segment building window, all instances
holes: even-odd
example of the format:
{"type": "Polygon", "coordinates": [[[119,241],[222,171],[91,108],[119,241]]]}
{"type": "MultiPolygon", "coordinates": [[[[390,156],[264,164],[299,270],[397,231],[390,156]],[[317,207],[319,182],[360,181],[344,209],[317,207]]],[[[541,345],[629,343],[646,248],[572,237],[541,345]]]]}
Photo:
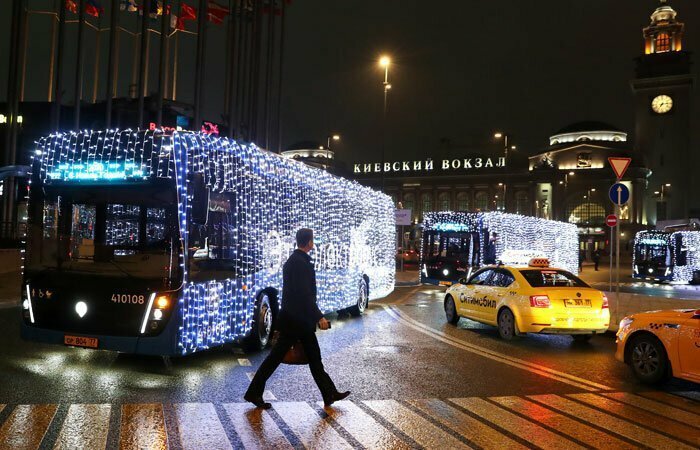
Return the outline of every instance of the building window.
{"type": "Polygon", "coordinates": [[[658,53],[663,52],[667,52],[671,50],[671,44],[669,35],[666,33],[661,33],[656,36],[655,51],[658,53]]]}
{"type": "Polygon", "coordinates": [[[456,200],[457,208],[455,208],[459,211],[468,211],[470,208],[469,200],[469,196],[467,192],[459,192],[456,196],[456,200]]]}
{"type": "Polygon", "coordinates": [[[601,225],[605,223],[605,219],[607,214],[605,208],[602,204],[595,202],[591,202],[584,200],[583,202],[574,204],[569,204],[567,208],[567,214],[568,222],[576,224],[587,225],[601,225]]]}
{"type": "Polygon", "coordinates": [[[441,192],[438,197],[438,203],[440,212],[441,211],[450,211],[451,209],[450,193],[448,192],[441,192]]]}
{"type": "Polygon", "coordinates": [[[409,209],[413,210],[414,208],[415,201],[415,197],[413,193],[405,193],[407,194],[403,194],[403,199],[402,201],[404,209],[409,209]]]}
{"type": "Polygon", "coordinates": [[[432,211],[432,193],[428,193],[426,192],[421,194],[421,198],[422,210],[423,213],[432,211]]]}
{"type": "Polygon", "coordinates": [[[478,191],[475,195],[475,209],[478,211],[489,211],[489,202],[488,193],[484,191],[478,191]]]}
{"type": "Polygon", "coordinates": [[[517,191],[515,195],[515,209],[517,214],[527,214],[528,210],[528,196],[527,192],[523,191],[517,191]]]}

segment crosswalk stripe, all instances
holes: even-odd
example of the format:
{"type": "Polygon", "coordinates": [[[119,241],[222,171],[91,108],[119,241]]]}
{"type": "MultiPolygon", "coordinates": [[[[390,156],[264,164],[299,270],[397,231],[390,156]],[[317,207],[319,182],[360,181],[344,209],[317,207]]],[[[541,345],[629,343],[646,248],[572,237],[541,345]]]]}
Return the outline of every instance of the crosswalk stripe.
{"type": "Polygon", "coordinates": [[[514,450],[519,450],[527,448],[487,425],[479,421],[438,399],[428,399],[424,400],[414,400],[409,402],[429,415],[434,419],[481,447],[486,448],[490,447],[494,448],[514,450]]]}
{"type": "Polygon", "coordinates": [[[653,413],[662,415],[685,424],[700,428],[700,415],[693,414],[683,410],[649,399],[629,393],[619,392],[601,394],[621,402],[649,411],[653,413]]]}
{"type": "Polygon", "coordinates": [[[343,437],[308,404],[304,402],[281,402],[274,405],[275,410],[290,428],[299,438],[305,447],[315,449],[350,449],[352,448],[343,437]]]}
{"type": "Polygon", "coordinates": [[[177,419],[180,439],[181,444],[184,450],[195,450],[204,448],[214,450],[233,450],[225,431],[219,419],[214,405],[210,403],[182,403],[174,405],[175,414],[177,419]]]}
{"type": "Polygon", "coordinates": [[[688,426],[667,418],[657,413],[653,413],[604,397],[592,394],[573,394],[568,396],[588,404],[599,409],[607,411],[630,421],[643,425],[653,424],[655,429],[661,430],[679,440],[683,440],[696,445],[700,444],[700,430],[688,426]]]}
{"type": "Polygon", "coordinates": [[[473,413],[525,440],[531,442],[535,439],[537,440],[532,443],[545,450],[566,448],[569,449],[583,449],[583,447],[538,425],[531,422],[488,402],[480,398],[473,397],[471,398],[458,398],[449,400],[473,413]]]}
{"type": "Polygon", "coordinates": [[[53,450],[74,449],[105,449],[106,447],[110,421],[111,405],[107,404],[74,404],[69,407],[67,415],[63,422],[60,432],[53,450]]]}
{"type": "Polygon", "coordinates": [[[293,448],[268,412],[257,408],[247,403],[232,403],[230,404],[224,404],[223,407],[231,421],[235,430],[245,449],[269,449],[290,450],[293,448]]]}
{"type": "Polygon", "coordinates": [[[590,407],[582,405],[572,400],[555,395],[534,395],[529,398],[594,425],[598,426],[646,446],[653,448],[666,449],[672,448],[677,449],[688,449],[692,448],[682,443],[646,429],[624,420],[615,417],[590,407]]]}
{"type": "Polygon", "coordinates": [[[0,429],[0,449],[27,450],[33,450],[38,448],[57,410],[57,405],[53,404],[38,404],[34,405],[17,405],[0,429]]]}
{"type": "Polygon", "coordinates": [[[617,438],[570,418],[557,413],[549,409],[519,397],[510,396],[508,397],[491,397],[490,399],[510,409],[528,417],[537,423],[545,425],[592,447],[597,448],[634,449],[639,447],[627,443],[617,438]]]}
{"type": "MultiPolygon", "coordinates": [[[[381,425],[370,415],[362,410],[361,408],[350,401],[338,401],[333,404],[332,408],[325,408],[325,412],[334,420],[339,424],[355,439],[366,448],[373,449],[410,449],[411,447],[398,438],[395,434],[385,428],[381,425]]],[[[323,402],[318,402],[319,405],[323,405],[323,402]]]]}
{"type": "Polygon", "coordinates": [[[700,415],[700,403],[694,401],[685,397],[682,397],[662,392],[653,391],[655,392],[643,392],[638,394],[661,402],[690,412],[695,414],[700,415]]]}
{"type": "Polygon", "coordinates": [[[122,450],[142,449],[146,448],[151,449],[168,449],[168,444],[167,433],[165,427],[163,410],[161,404],[122,404],[119,448],[122,450]]]}
{"type": "Polygon", "coordinates": [[[371,401],[363,401],[366,405],[420,445],[427,448],[459,448],[468,449],[470,447],[453,437],[453,436],[442,430],[395,400],[375,400],[371,401]]]}

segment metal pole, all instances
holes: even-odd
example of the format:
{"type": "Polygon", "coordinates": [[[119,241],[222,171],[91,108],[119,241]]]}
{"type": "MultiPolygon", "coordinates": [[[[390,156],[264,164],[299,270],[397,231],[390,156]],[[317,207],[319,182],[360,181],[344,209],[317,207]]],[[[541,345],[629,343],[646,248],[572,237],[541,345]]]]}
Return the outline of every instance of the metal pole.
{"type": "MultiPolygon", "coordinates": [[[[616,301],[619,306],[620,299],[619,296],[620,284],[619,275],[620,267],[620,221],[618,220],[616,227],[616,301]]],[[[621,193],[621,188],[618,187],[618,191],[616,211],[618,218],[620,215],[621,193]]]]}
{"type": "Polygon", "coordinates": [[[114,95],[115,77],[117,76],[118,46],[119,5],[120,0],[112,0],[111,5],[109,48],[107,73],[106,100],[106,110],[105,123],[107,129],[111,128],[112,112],[112,104],[114,95]]]}
{"type": "MultiPolygon", "coordinates": [[[[17,96],[17,62],[18,56],[17,52],[20,33],[21,10],[23,7],[23,0],[14,0],[12,7],[12,13],[10,39],[10,52],[8,68],[7,105],[8,122],[5,134],[5,148],[4,154],[0,154],[0,163],[4,162],[7,165],[12,165],[12,161],[14,150],[12,146],[12,128],[16,120],[16,111],[13,109],[15,104],[14,100],[17,96]]],[[[3,186],[4,192],[2,198],[2,205],[0,222],[12,222],[13,211],[14,207],[14,180],[10,178],[3,181],[3,186]]]]}
{"type": "Polygon", "coordinates": [[[175,32],[175,43],[173,53],[173,63],[172,86],[172,93],[171,100],[176,102],[177,96],[177,86],[178,64],[179,42],[179,37],[180,33],[178,29],[175,32]]]}
{"type": "Polygon", "coordinates": [[[20,95],[19,100],[24,103],[25,91],[25,85],[27,65],[27,58],[26,58],[28,43],[29,17],[29,13],[23,7],[22,12],[22,23],[23,25],[21,33],[22,33],[22,51],[20,55],[22,71],[20,81],[19,89],[20,95]]]}
{"type": "Polygon", "coordinates": [[[613,268],[613,251],[612,251],[614,239],[613,238],[614,227],[610,227],[610,239],[609,252],[608,250],[610,262],[609,263],[610,268],[609,273],[609,291],[612,292],[613,268]]]}
{"type": "MultiPolygon", "coordinates": [[[[54,69],[55,59],[56,35],[57,28],[56,25],[56,16],[51,18],[52,23],[51,30],[51,43],[50,48],[49,67],[48,82],[47,97],[47,101],[51,102],[53,98],[54,69]]],[[[56,5],[54,0],[53,11],[55,11],[56,5]]]]}
{"type": "Polygon", "coordinates": [[[135,14],[136,20],[136,29],[133,35],[133,48],[132,67],[131,82],[129,88],[129,96],[133,98],[138,98],[138,70],[139,66],[138,62],[139,54],[138,48],[139,48],[140,35],[139,30],[140,19],[142,21],[145,19],[137,13],[135,14]]]}
{"type": "Polygon", "coordinates": [[[277,127],[277,152],[281,154],[282,146],[282,131],[281,112],[282,98],[283,76],[284,51],[285,33],[285,24],[286,20],[285,7],[286,1],[282,1],[281,6],[281,15],[280,36],[279,59],[278,74],[277,107],[276,115],[277,127]]]}
{"type": "Polygon", "coordinates": [[[158,98],[157,107],[157,116],[156,123],[158,127],[162,126],[163,107],[163,103],[165,95],[166,83],[166,56],[169,52],[168,39],[168,30],[170,19],[170,8],[168,8],[168,0],[163,0],[162,4],[160,45],[159,64],[158,98]]]}
{"type": "Polygon", "coordinates": [[[227,73],[229,78],[227,85],[228,89],[227,106],[226,112],[228,117],[228,137],[233,138],[236,126],[236,112],[235,103],[238,99],[236,92],[237,75],[235,62],[237,58],[239,41],[236,37],[240,26],[241,1],[234,2],[230,6],[230,14],[228,22],[229,46],[227,73]]]}
{"type": "Polygon", "coordinates": [[[56,53],[56,59],[57,63],[55,80],[54,99],[52,119],[53,119],[52,128],[57,131],[60,126],[60,119],[62,95],[63,83],[62,84],[63,56],[63,46],[65,38],[65,16],[66,8],[65,1],[59,0],[58,37],[56,53]]]}
{"type": "Polygon", "coordinates": [[[253,79],[251,100],[251,141],[255,142],[259,140],[258,135],[258,121],[259,115],[258,111],[259,105],[260,76],[261,56],[262,32],[262,6],[260,1],[257,1],[254,27],[253,52],[253,79]]]}
{"type": "Polygon", "coordinates": [[[92,104],[96,103],[99,80],[101,52],[101,16],[98,20],[98,28],[96,38],[96,53],[94,66],[93,71],[93,81],[92,104]]]}
{"type": "Polygon", "coordinates": [[[276,5],[276,1],[271,1],[268,22],[267,56],[266,59],[265,86],[264,105],[264,118],[263,122],[265,126],[265,148],[269,150],[270,146],[270,110],[271,86],[273,62],[275,21],[274,21],[276,5]]]}
{"type": "Polygon", "coordinates": [[[148,42],[148,15],[150,11],[151,0],[144,0],[142,4],[143,10],[141,29],[140,61],[139,66],[138,91],[138,109],[137,128],[140,129],[144,126],[145,92],[146,87],[148,42]]]}
{"type": "Polygon", "coordinates": [[[83,65],[84,61],[83,40],[84,28],[85,22],[84,18],[85,12],[85,0],[79,0],[79,18],[77,56],[76,71],[74,87],[74,128],[76,131],[80,129],[80,113],[82,92],[83,80],[83,65]]]}
{"type": "Polygon", "coordinates": [[[199,5],[198,30],[196,60],[195,75],[194,122],[193,127],[197,132],[201,127],[201,114],[202,92],[202,87],[205,61],[206,37],[206,23],[208,16],[208,0],[200,0],[199,5]]]}

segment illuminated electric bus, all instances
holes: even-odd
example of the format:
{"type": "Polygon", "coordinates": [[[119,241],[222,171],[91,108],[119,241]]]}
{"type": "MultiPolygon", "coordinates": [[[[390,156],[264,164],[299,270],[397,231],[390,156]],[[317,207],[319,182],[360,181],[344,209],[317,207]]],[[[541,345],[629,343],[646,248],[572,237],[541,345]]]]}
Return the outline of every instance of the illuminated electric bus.
{"type": "Polygon", "coordinates": [[[538,218],[499,212],[427,212],[424,217],[421,248],[421,282],[435,284],[450,285],[462,278],[467,277],[481,266],[498,263],[514,266],[526,266],[531,258],[548,258],[552,266],[578,274],[578,231],[576,225],[538,218]]]}
{"type": "Polygon", "coordinates": [[[360,315],[369,300],[386,296],[394,289],[395,210],[390,197],[321,170],[233,140],[198,133],[124,130],[100,132],[58,133],[41,140],[36,147],[29,196],[30,209],[22,293],[23,305],[22,337],[29,340],[153,355],[181,355],[231,342],[242,342],[261,349],[268,343],[281,302],[283,264],[295,247],[294,238],[299,227],[313,228],[316,247],[312,252],[316,269],[319,308],[324,312],[344,310],[360,315]]]}
{"type": "Polygon", "coordinates": [[[634,242],[633,265],[633,278],[653,281],[690,282],[696,283],[700,282],[700,231],[641,231],[636,234],[634,242]]]}

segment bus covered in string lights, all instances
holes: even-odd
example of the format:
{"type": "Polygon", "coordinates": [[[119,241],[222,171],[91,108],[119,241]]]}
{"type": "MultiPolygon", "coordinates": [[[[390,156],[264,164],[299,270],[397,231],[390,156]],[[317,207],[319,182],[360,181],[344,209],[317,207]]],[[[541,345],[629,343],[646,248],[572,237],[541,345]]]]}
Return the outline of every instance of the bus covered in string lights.
{"type": "Polygon", "coordinates": [[[548,258],[552,267],[564,269],[576,274],[578,273],[578,231],[576,225],[557,221],[500,212],[458,212],[445,211],[425,213],[421,241],[420,276],[423,283],[450,285],[462,278],[467,278],[477,269],[485,265],[500,264],[526,267],[531,258],[548,258]]]}
{"type": "Polygon", "coordinates": [[[633,259],[633,278],[643,280],[662,282],[700,283],[700,231],[670,231],[652,230],[638,232],[635,237],[633,259]]]}
{"type": "Polygon", "coordinates": [[[394,289],[395,208],[389,196],[249,144],[199,133],[126,130],[58,133],[40,140],[36,145],[29,192],[29,216],[22,289],[23,311],[21,334],[25,339],[58,344],[164,356],[182,355],[228,343],[242,342],[261,349],[268,344],[281,302],[283,264],[295,247],[294,236],[299,227],[313,228],[315,245],[311,255],[316,266],[319,308],[324,312],[347,310],[358,315],[364,311],[369,300],[386,296],[394,289]]]}

